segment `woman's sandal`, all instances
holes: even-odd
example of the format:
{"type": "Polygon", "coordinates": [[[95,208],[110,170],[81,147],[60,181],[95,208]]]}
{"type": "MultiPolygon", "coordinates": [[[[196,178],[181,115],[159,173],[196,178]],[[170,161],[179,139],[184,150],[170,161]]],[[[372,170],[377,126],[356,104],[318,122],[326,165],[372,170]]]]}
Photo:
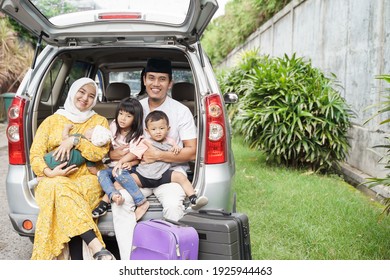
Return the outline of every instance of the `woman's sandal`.
{"type": "Polygon", "coordinates": [[[110,204],[104,201],[100,201],[99,205],[92,211],[92,216],[93,218],[97,218],[106,214],[108,210],[110,204]]]}
{"type": "Polygon", "coordinates": [[[94,260],[102,260],[102,258],[106,256],[110,256],[111,258],[106,260],[116,260],[114,256],[111,252],[104,248],[102,248],[102,249],[94,254],[93,257],[94,260]]]}

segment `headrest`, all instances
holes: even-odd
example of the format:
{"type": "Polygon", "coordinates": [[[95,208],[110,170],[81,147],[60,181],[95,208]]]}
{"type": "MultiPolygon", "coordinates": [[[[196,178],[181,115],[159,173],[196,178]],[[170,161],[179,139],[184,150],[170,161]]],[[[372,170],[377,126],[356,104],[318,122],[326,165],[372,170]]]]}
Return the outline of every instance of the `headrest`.
{"type": "Polygon", "coordinates": [[[123,98],[130,97],[131,93],[131,91],[130,87],[127,83],[115,82],[114,82],[109,84],[106,90],[106,100],[109,101],[119,101],[123,99],[123,98]]]}
{"type": "Polygon", "coordinates": [[[187,82],[179,82],[174,84],[171,91],[172,97],[174,99],[178,101],[194,101],[195,91],[195,89],[194,84],[187,82]]]}

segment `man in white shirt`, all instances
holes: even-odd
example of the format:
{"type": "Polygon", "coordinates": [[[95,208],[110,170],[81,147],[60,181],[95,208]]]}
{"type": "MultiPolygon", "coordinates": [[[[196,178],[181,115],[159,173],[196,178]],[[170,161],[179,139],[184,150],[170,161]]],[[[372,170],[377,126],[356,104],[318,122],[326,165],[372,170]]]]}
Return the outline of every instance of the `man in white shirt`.
{"type": "MultiPolygon", "coordinates": [[[[164,112],[168,115],[170,123],[170,130],[169,137],[176,140],[177,144],[182,148],[179,154],[175,154],[169,151],[164,151],[151,147],[144,153],[143,158],[146,162],[165,161],[173,164],[172,169],[182,172],[186,175],[187,164],[182,163],[196,159],[197,132],[192,113],[186,106],[168,96],[168,91],[173,86],[171,61],[167,60],[155,58],[150,58],[147,63],[143,80],[145,85],[148,97],[141,100],[144,111],[144,119],[150,111],[156,110],[160,110],[164,112]]],[[[123,188],[120,192],[125,200],[124,204],[120,206],[112,203],[113,220],[116,237],[120,253],[121,259],[129,259],[132,247],[133,232],[136,222],[134,212],[134,203],[130,195],[123,188]]],[[[183,202],[186,196],[181,186],[175,182],[158,186],[157,188],[143,188],[141,189],[145,196],[149,196],[153,193],[159,200],[163,207],[163,215],[165,218],[177,221],[183,216],[184,212],[183,202]]],[[[120,176],[116,178],[120,184],[135,183],[128,178],[121,178],[120,176]]],[[[115,153],[111,153],[110,156],[115,158],[115,153]]]]}

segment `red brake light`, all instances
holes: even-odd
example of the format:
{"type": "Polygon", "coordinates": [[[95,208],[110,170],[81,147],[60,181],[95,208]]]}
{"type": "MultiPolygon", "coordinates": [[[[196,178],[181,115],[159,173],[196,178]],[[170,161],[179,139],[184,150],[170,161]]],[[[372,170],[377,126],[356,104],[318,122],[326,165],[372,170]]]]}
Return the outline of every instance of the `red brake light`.
{"type": "Polygon", "coordinates": [[[215,164],[222,163],[226,162],[226,135],[225,120],[222,101],[218,94],[212,94],[209,96],[207,96],[205,100],[206,104],[206,145],[205,164],[215,164]]]}
{"type": "Polygon", "coordinates": [[[6,131],[8,140],[9,159],[9,163],[15,165],[22,165],[26,163],[26,156],[24,144],[23,116],[26,100],[18,96],[15,96],[8,111],[8,126],[6,131]]]}
{"type": "Polygon", "coordinates": [[[115,13],[101,13],[98,15],[98,19],[101,20],[137,20],[142,19],[142,15],[141,13],[129,12],[119,12],[115,13]]]}

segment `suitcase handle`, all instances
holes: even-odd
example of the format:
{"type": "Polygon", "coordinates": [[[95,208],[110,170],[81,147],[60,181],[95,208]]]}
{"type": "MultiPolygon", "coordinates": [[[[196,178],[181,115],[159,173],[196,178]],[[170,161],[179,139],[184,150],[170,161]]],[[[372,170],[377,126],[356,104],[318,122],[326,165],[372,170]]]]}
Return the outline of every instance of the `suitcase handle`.
{"type": "Polygon", "coordinates": [[[214,210],[210,209],[208,210],[199,210],[198,212],[201,214],[207,214],[218,215],[227,216],[231,216],[231,213],[229,212],[227,212],[223,210],[214,210]]]}
{"type": "Polygon", "coordinates": [[[171,225],[171,223],[167,221],[160,219],[152,219],[149,221],[153,221],[151,222],[162,224],[170,227],[171,225]]]}
{"type": "Polygon", "coordinates": [[[186,227],[188,226],[184,224],[179,222],[175,221],[165,218],[161,219],[151,219],[151,221],[165,225],[170,227],[170,226],[174,225],[178,226],[182,226],[186,227]]]}
{"type": "Polygon", "coordinates": [[[184,224],[177,221],[175,221],[170,219],[164,218],[162,220],[172,224],[174,225],[181,226],[188,226],[184,224]]]}

